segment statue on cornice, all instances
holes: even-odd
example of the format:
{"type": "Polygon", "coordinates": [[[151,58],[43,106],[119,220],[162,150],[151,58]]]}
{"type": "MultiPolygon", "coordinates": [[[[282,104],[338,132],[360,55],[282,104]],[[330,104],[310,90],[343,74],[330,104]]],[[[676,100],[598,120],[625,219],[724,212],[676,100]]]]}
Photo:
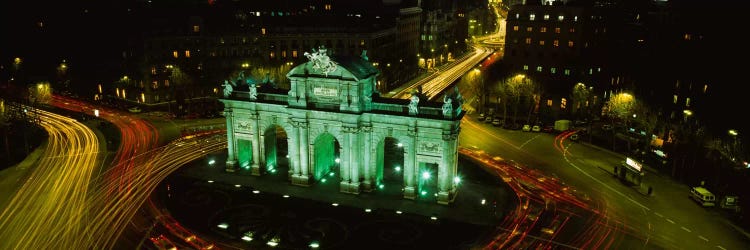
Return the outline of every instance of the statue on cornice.
{"type": "Polygon", "coordinates": [[[418,113],[418,108],[419,98],[417,95],[413,95],[410,97],[409,110],[409,115],[417,115],[418,113]]]}
{"type": "Polygon", "coordinates": [[[442,108],[443,114],[445,117],[449,117],[453,116],[453,111],[452,100],[449,96],[445,96],[444,99],[442,108]]]}
{"type": "Polygon", "coordinates": [[[327,49],[323,46],[320,46],[318,50],[313,48],[312,53],[306,52],[304,54],[313,64],[312,68],[317,71],[324,73],[326,76],[330,73],[336,70],[337,66],[335,62],[331,60],[327,53],[327,49]]]}
{"type": "Polygon", "coordinates": [[[233,91],[233,84],[228,80],[224,80],[224,84],[222,84],[223,88],[223,94],[225,98],[230,97],[233,91]]]}

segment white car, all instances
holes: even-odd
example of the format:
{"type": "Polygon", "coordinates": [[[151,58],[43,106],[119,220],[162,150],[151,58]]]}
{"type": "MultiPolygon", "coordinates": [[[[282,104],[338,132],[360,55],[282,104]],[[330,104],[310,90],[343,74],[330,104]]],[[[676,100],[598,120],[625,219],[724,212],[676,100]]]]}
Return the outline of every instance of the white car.
{"type": "Polygon", "coordinates": [[[135,113],[139,113],[143,111],[138,107],[132,107],[128,109],[130,112],[135,113]]]}
{"type": "Polygon", "coordinates": [[[539,132],[541,131],[541,127],[538,125],[534,125],[531,129],[532,132],[539,132]]]}
{"type": "Polygon", "coordinates": [[[524,126],[523,124],[522,131],[527,132],[531,131],[531,126],[529,124],[525,124],[524,126]]]}

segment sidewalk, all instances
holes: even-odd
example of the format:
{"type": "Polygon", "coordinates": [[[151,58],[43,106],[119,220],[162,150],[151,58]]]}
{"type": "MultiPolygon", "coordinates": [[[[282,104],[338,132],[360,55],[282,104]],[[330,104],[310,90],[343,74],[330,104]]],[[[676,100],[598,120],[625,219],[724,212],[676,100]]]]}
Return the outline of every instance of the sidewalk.
{"type": "Polygon", "coordinates": [[[39,159],[46,149],[46,140],[44,140],[39,147],[35,149],[22,161],[14,166],[9,167],[0,171],[0,206],[5,206],[8,199],[15,195],[16,191],[21,186],[20,180],[24,179],[24,177],[30,173],[31,168],[35,166],[39,159]]]}

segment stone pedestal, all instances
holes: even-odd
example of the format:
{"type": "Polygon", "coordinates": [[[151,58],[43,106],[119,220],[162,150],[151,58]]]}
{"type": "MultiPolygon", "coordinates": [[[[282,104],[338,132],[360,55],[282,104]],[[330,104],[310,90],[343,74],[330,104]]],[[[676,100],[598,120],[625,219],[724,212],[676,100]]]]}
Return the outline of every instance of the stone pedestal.
{"type": "Polygon", "coordinates": [[[235,172],[235,168],[237,164],[237,161],[235,160],[229,160],[231,161],[227,161],[226,164],[225,171],[228,172],[235,172]]]}
{"type": "Polygon", "coordinates": [[[368,193],[373,191],[373,187],[372,183],[368,180],[364,181],[363,180],[361,187],[362,185],[362,191],[367,192],[369,192],[368,193]]]}
{"type": "Polygon", "coordinates": [[[405,199],[409,199],[413,200],[416,199],[417,195],[416,196],[416,191],[415,187],[411,186],[408,186],[404,188],[404,190],[403,194],[405,199]]]}
{"type": "Polygon", "coordinates": [[[292,175],[291,182],[294,185],[308,187],[310,186],[310,177],[305,175],[292,175]]]}
{"type": "Polygon", "coordinates": [[[438,192],[437,201],[438,204],[448,205],[448,204],[452,203],[452,198],[450,193],[449,192],[441,191],[442,192],[438,192]]]}
{"type": "Polygon", "coordinates": [[[251,166],[251,175],[256,176],[260,176],[261,174],[260,168],[259,165],[255,164],[254,164],[252,165],[251,166]]]}
{"type": "Polygon", "coordinates": [[[361,193],[360,192],[360,190],[359,183],[349,183],[351,182],[342,181],[340,184],[340,191],[344,193],[357,194],[361,193]]]}

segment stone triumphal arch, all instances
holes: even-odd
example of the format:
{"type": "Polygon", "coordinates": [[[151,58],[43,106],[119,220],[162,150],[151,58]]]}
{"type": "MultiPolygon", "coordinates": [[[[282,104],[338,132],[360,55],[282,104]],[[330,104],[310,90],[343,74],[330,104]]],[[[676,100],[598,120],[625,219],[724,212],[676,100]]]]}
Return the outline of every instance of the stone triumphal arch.
{"type": "Polygon", "coordinates": [[[461,108],[462,99],[456,90],[441,102],[430,102],[416,94],[409,100],[382,98],[374,89],[378,72],[366,58],[354,57],[330,57],[322,49],[305,55],[311,60],[295,67],[286,75],[291,81],[290,89],[279,89],[269,84],[259,84],[249,81],[224,81],[224,99],[228,145],[227,172],[246,171],[258,176],[280,176],[283,180],[299,186],[333,185],[341,192],[356,194],[375,191],[383,186],[388,173],[399,172],[397,180],[404,198],[417,199],[421,195],[432,196],[439,204],[450,204],[456,195],[457,157],[457,140],[460,129],[460,121],[464,114],[461,108]],[[384,161],[387,157],[398,160],[394,164],[384,161]],[[398,152],[398,157],[390,157],[388,152],[398,152]],[[393,145],[398,145],[396,150],[388,149],[393,145]]]}

